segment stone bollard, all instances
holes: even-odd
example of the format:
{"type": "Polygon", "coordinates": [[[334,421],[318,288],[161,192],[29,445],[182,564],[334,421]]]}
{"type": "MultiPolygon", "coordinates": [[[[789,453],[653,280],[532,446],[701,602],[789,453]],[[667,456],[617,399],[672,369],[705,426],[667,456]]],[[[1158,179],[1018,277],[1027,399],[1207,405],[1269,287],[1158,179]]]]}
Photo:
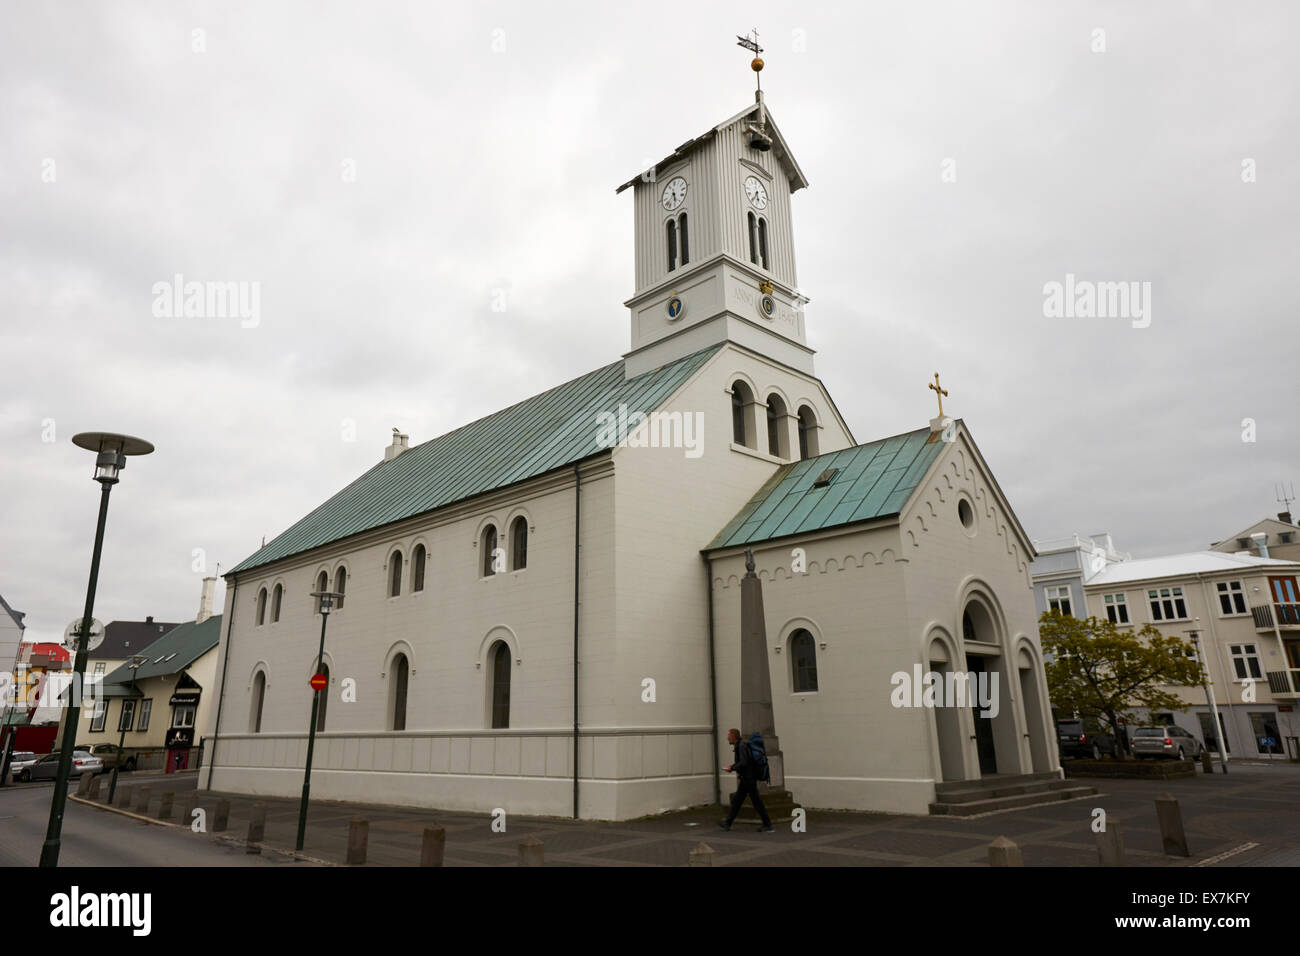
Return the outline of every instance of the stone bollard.
{"type": "Polygon", "coordinates": [[[264,840],[265,828],[266,808],[264,802],[258,801],[253,804],[247,832],[247,841],[249,845],[249,852],[260,852],[260,848],[252,849],[255,845],[259,844],[264,840]]]}
{"type": "Polygon", "coordinates": [[[148,807],[151,795],[149,787],[138,787],[136,794],[134,809],[140,813],[147,814],[148,807]]]}
{"type": "Polygon", "coordinates": [[[1209,774],[1213,774],[1213,762],[1209,750],[1203,750],[1201,754],[1201,762],[1204,773],[1209,774]]]}
{"type": "Polygon", "coordinates": [[[129,808],[131,799],[131,786],[127,785],[122,785],[117,788],[116,795],[116,806],[119,808],[129,808]]]}
{"type": "Polygon", "coordinates": [[[1023,867],[1022,853],[1018,845],[1004,836],[1000,836],[988,845],[988,853],[990,866],[1001,867],[1023,867]]]}
{"type": "Polygon", "coordinates": [[[713,858],[716,852],[705,843],[701,842],[694,848],[690,850],[688,867],[711,867],[713,864],[713,858]]]}
{"type": "Polygon", "coordinates": [[[1096,840],[1100,866],[1126,866],[1123,838],[1119,821],[1112,815],[1107,815],[1106,820],[1106,830],[1096,833],[1096,840]]]}
{"type": "Polygon", "coordinates": [[[222,798],[217,801],[211,829],[214,832],[223,832],[227,830],[230,810],[230,803],[228,799],[222,798]]]}
{"type": "Polygon", "coordinates": [[[346,863],[350,865],[364,865],[366,861],[368,842],[368,822],[360,817],[353,817],[349,823],[348,840],[346,863]]]}
{"type": "Polygon", "coordinates": [[[78,785],[77,796],[82,797],[87,795],[89,791],[90,782],[94,775],[88,772],[83,772],[78,779],[78,785]]]}
{"type": "Polygon", "coordinates": [[[1155,800],[1157,816],[1165,854],[1169,855],[1187,857],[1191,855],[1189,850],[1179,804],[1175,798],[1166,793],[1159,796],[1155,800]]]}
{"type": "Polygon", "coordinates": [[[544,843],[534,835],[530,835],[520,842],[518,864],[520,866],[544,866],[544,843]]]}
{"type": "Polygon", "coordinates": [[[162,820],[171,820],[175,795],[174,791],[165,791],[162,795],[159,808],[157,814],[157,819],[162,820]]]}
{"type": "Polygon", "coordinates": [[[86,796],[91,800],[98,800],[100,796],[101,782],[101,775],[96,774],[91,777],[86,796]]]}
{"type": "Polygon", "coordinates": [[[444,857],[446,838],[446,830],[441,826],[436,825],[425,828],[423,838],[420,862],[420,867],[440,867],[444,865],[444,857]]]}

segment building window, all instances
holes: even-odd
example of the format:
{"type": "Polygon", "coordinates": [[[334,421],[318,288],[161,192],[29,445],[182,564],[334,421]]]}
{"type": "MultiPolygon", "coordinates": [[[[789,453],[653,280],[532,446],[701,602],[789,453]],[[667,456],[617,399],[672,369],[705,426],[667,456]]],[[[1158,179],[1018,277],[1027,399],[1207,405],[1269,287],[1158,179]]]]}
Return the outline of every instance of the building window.
{"type": "Polygon", "coordinates": [[[137,728],[138,732],[144,732],[148,730],[150,722],[152,699],[146,699],[140,702],[140,708],[139,723],[137,728]]]}
{"type": "Polygon", "coordinates": [[[748,219],[749,249],[749,256],[752,264],[758,264],[759,260],[758,253],[758,239],[757,218],[753,212],[748,212],[748,219]]]}
{"type": "Polygon", "coordinates": [[[1242,644],[1240,645],[1229,645],[1234,669],[1237,680],[1262,680],[1262,672],[1255,644],[1242,644]]]}
{"type": "Polygon", "coordinates": [[[737,381],[732,384],[731,389],[732,396],[733,440],[736,444],[753,447],[748,432],[747,423],[748,407],[753,401],[752,394],[749,389],[743,382],[737,381]]]}
{"type": "Polygon", "coordinates": [[[978,642],[978,636],[970,612],[964,612],[962,621],[963,637],[964,641],[971,642],[978,642]]]}
{"type": "Polygon", "coordinates": [[[108,706],[108,701],[104,698],[100,698],[95,701],[95,707],[90,727],[90,731],[96,733],[101,732],[104,730],[108,706]]]}
{"type": "Polygon", "coordinates": [[[391,668],[392,678],[392,711],[391,730],[396,731],[402,731],[406,729],[407,697],[409,674],[409,665],[407,657],[403,654],[398,654],[394,660],[391,668]]]}
{"type": "Polygon", "coordinates": [[[525,516],[519,516],[514,519],[511,526],[511,538],[510,542],[511,552],[512,570],[521,570],[527,567],[528,524],[525,516]]]}
{"type": "Polygon", "coordinates": [[[401,580],[403,564],[403,558],[400,551],[394,551],[390,557],[389,563],[390,577],[390,597],[395,597],[400,595],[401,591],[401,580]]]}
{"type": "Polygon", "coordinates": [[[677,230],[677,224],[675,219],[669,219],[666,225],[667,235],[668,267],[668,271],[674,271],[677,266],[678,247],[677,230]]]}
{"type": "Polygon", "coordinates": [[[192,728],[194,724],[196,705],[180,705],[174,708],[172,728],[192,728]]]}
{"type": "Polygon", "coordinates": [[[328,589],[328,573],[322,570],[318,575],[316,583],[317,598],[316,599],[316,610],[318,613],[322,610],[323,595],[328,589]]]}
{"type": "Polygon", "coordinates": [[[1068,586],[1051,586],[1046,588],[1046,595],[1049,610],[1054,611],[1064,616],[1072,616],[1072,611],[1070,595],[1070,590],[1068,586]]]}
{"type": "Polygon", "coordinates": [[[119,732],[130,732],[133,728],[136,702],[132,699],[127,699],[123,698],[122,702],[118,728],[119,732]]]}
{"type": "Polygon", "coordinates": [[[272,595],[271,620],[273,624],[279,621],[283,594],[283,588],[281,584],[276,584],[272,595]]]}
{"type": "Polygon", "coordinates": [[[683,266],[689,264],[689,243],[687,214],[684,211],[678,218],[678,238],[680,250],[680,261],[683,266]]]}
{"type": "Polygon", "coordinates": [[[808,631],[800,629],[793,634],[790,640],[789,651],[793,676],[793,687],[795,693],[817,692],[818,686],[815,644],[812,636],[808,631]]]}
{"type": "Polygon", "coordinates": [[[498,567],[496,553],[498,549],[498,538],[497,531],[494,525],[489,524],[483,531],[481,536],[482,564],[482,577],[490,577],[496,573],[498,567]]]}
{"type": "Polygon", "coordinates": [[[319,706],[317,716],[317,725],[316,729],[318,733],[324,732],[326,725],[326,712],[329,695],[329,679],[330,671],[328,665],[322,662],[320,673],[324,674],[326,681],[325,688],[319,692],[319,706]]]}
{"type": "Polygon", "coordinates": [[[341,567],[337,569],[335,576],[335,585],[334,589],[336,596],[334,599],[334,610],[342,609],[344,605],[344,594],[346,585],[347,573],[345,568],[341,567]]]}
{"type": "Polygon", "coordinates": [[[1117,593],[1104,595],[1104,601],[1108,620],[1114,624],[1126,624],[1130,622],[1125,593],[1119,592],[1117,593]]]}
{"type": "Polygon", "coordinates": [[[511,663],[509,646],[504,642],[499,641],[493,647],[491,656],[492,666],[491,692],[492,696],[492,728],[509,728],[511,663]]]}
{"type": "MultiPolygon", "coordinates": [[[[252,698],[252,708],[250,716],[249,733],[260,733],[261,731],[266,682],[265,673],[260,671],[254,676],[252,698]]],[[[146,718],[142,714],[142,723],[146,718]]]]}
{"type": "Polygon", "coordinates": [[[785,437],[783,430],[787,413],[786,407],[782,399],[777,394],[771,394],[768,399],[766,409],[769,453],[775,457],[787,458],[785,437]]]}
{"type": "Polygon", "coordinates": [[[1238,581],[1218,582],[1216,586],[1222,615],[1247,614],[1247,607],[1242,582],[1238,581]]]}
{"type": "Polygon", "coordinates": [[[767,232],[767,223],[765,217],[759,217],[758,222],[759,256],[761,267],[766,271],[769,267],[767,232]]]}
{"type": "Polygon", "coordinates": [[[1262,754],[1272,754],[1279,755],[1283,753],[1280,734],[1276,718],[1276,713],[1260,712],[1248,712],[1258,752],[1262,754]]]}
{"type": "Polygon", "coordinates": [[[418,592],[423,591],[425,584],[425,572],[427,557],[427,548],[422,544],[416,546],[413,552],[412,561],[413,568],[412,573],[412,592],[418,592]]]}
{"type": "Polygon", "coordinates": [[[267,589],[264,587],[259,590],[256,605],[256,624],[259,626],[264,625],[267,600],[267,589]]]}
{"type": "Polygon", "coordinates": [[[1186,606],[1181,587],[1169,587],[1171,588],[1152,589],[1148,592],[1152,621],[1182,620],[1187,618],[1186,606]]]}
{"type": "Polygon", "coordinates": [[[808,406],[801,406],[798,411],[799,427],[799,447],[801,460],[805,460],[818,454],[817,432],[817,425],[815,415],[808,406]]]}

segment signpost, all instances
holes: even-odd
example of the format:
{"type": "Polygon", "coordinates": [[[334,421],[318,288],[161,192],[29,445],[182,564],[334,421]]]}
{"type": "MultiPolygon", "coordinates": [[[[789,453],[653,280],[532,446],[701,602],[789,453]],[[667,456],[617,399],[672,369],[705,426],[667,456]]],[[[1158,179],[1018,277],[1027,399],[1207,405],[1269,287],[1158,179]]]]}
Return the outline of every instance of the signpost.
{"type": "Polygon", "coordinates": [[[323,591],[310,593],[319,599],[319,609],[322,619],[320,640],[316,671],[311,678],[309,683],[313,691],[308,743],[297,833],[296,850],[301,852],[304,846],[306,819],[309,801],[310,783],[314,745],[321,693],[327,691],[328,677],[322,672],[325,637],[328,619],[334,600],[343,597],[339,592],[323,591]]]}

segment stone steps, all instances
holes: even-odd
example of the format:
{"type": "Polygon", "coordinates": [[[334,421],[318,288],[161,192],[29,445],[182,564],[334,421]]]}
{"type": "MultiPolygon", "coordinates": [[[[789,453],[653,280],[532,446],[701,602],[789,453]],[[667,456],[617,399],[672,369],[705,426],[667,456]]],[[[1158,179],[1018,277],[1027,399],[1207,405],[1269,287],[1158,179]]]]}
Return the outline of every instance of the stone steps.
{"type": "Polygon", "coordinates": [[[1096,788],[1069,780],[1062,780],[1051,773],[1000,778],[994,777],[978,781],[959,781],[936,785],[936,801],[929,806],[931,815],[968,816],[1000,810],[1011,809],[1058,800],[1069,800],[1096,794],[1096,788]]]}

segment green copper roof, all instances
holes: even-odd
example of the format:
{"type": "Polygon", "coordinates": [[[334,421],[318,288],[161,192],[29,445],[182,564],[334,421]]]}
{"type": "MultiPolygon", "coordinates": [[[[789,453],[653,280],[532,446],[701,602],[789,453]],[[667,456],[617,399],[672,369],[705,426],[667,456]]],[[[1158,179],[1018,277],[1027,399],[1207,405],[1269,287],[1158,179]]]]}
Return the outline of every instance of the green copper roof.
{"type": "Polygon", "coordinates": [[[944,446],[938,435],[926,428],[782,466],[704,550],[728,548],[897,514],[944,446]],[[818,478],[829,469],[837,469],[827,485],[815,488],[818,478]]]}
{"type": "Polygon", "coordinates": [[[388,462],[382,461],[238,565],[230,573],[246,571],[331,542],[532,478],[604,451],[598,443],[598,415],[605,410],[617,415],[621,404],[631,412],[649,413],[661,405],[721,347],[716,345],[626,381],[623,361],[616,362],[410,449],[388,462]]]}
{"type": "MultiPolygon", "coordinates": [[[[200,623],[192,621],[175,626],[160,638],[138,652],[146,661],[135,674],[135,680],[174,674],[186,668],[205,653],[219,644],[222,615],[215,615],[200,623]]],[[[132,670],[124,664],[104,677],[103,689],[106,696],[133,696],[134,692],[131,688],[132,670]]]]}

